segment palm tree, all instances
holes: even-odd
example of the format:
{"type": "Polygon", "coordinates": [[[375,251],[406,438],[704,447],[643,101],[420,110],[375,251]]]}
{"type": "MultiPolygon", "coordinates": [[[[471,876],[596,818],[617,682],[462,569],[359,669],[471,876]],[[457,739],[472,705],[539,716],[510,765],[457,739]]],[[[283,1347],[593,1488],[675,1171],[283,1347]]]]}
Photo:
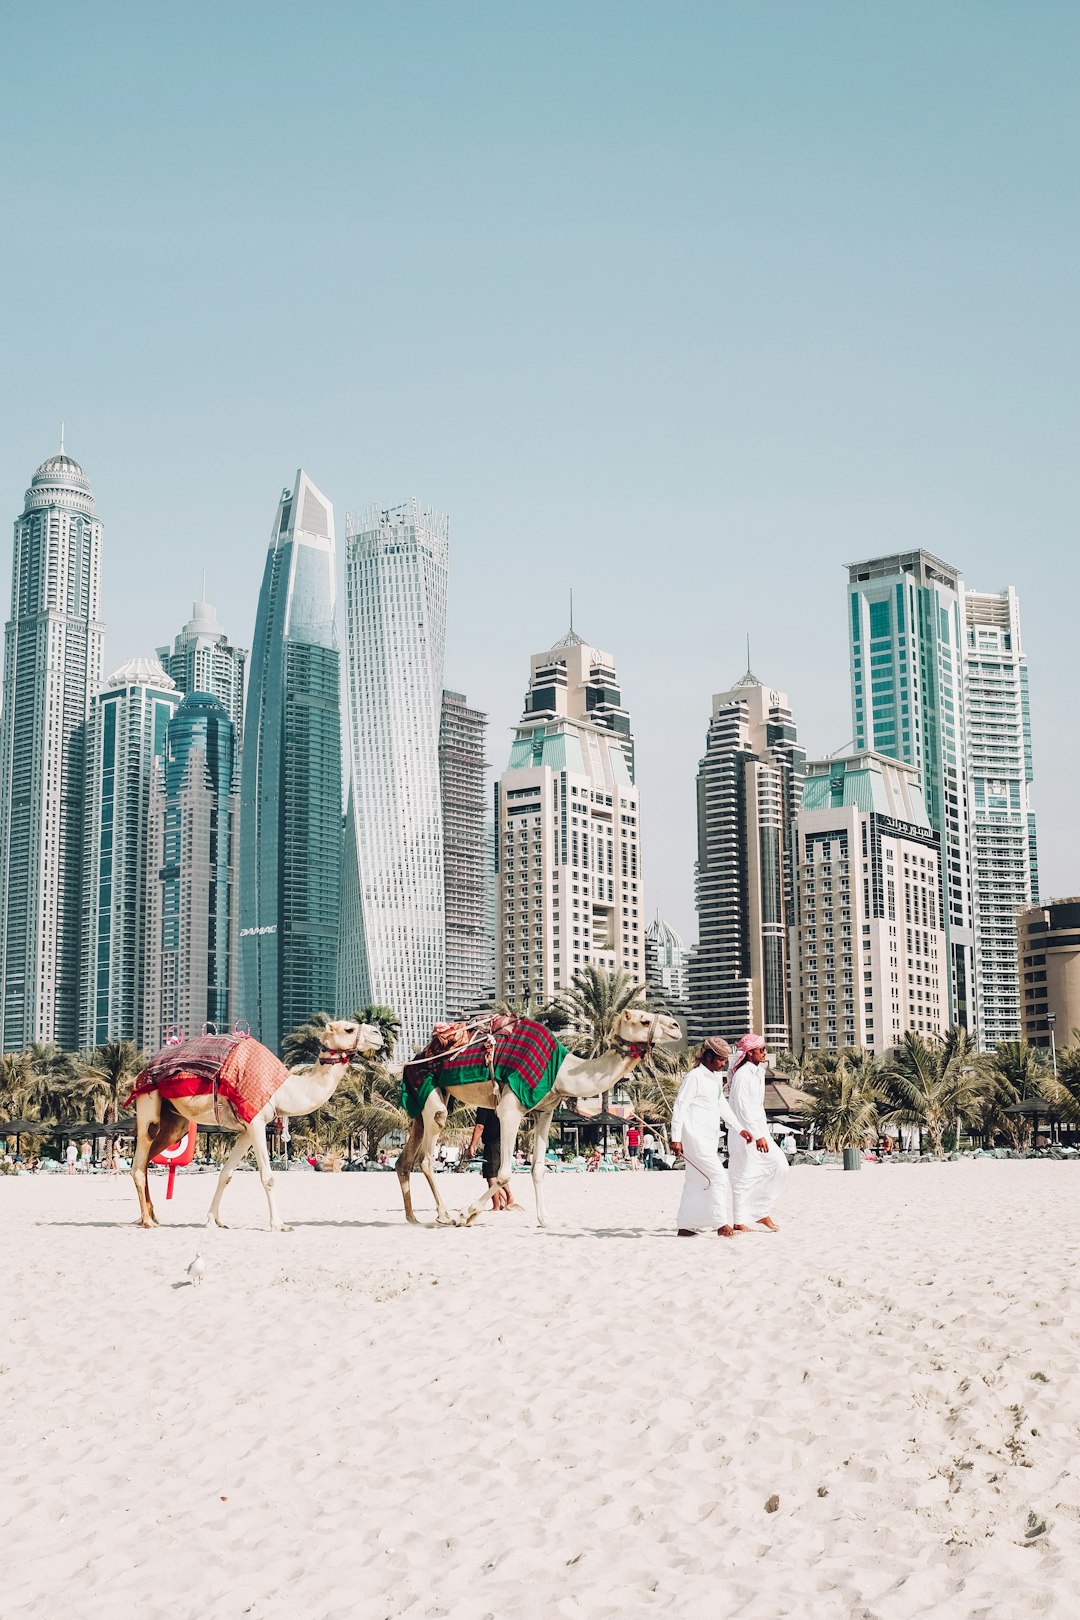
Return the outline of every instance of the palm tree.
{"type": "Polygon", "coordinates": [[[1025,1041],[1000,1042],[987,1062],[988,1090],[980,1123],[989,1140],[1004,1136],[1015,1149],[1024,1146],[1030,1137],[1031,1125],[1029,1118],[1008,1113],[1008,1108],[1019,1102],[1046,1098],[1050,1107],[1053,1084],[1044,1052],[1025,1041]]]}
{"type": "Polygon", "coordinates": [[[947,1127],[975,1123],[985,1108],[988,1089],[985,1068],[966,1031],[950,1030],[944,1038],[928,1040],[921,1032],[906,1030],[881,1071],[886,1100],[883,1118],[890,1124],[911,1126],[926,1134],[934,1156],[942,1156],[947,1127]]]}
{"type": "Polygon", "coordinates": [[[800,1065],[799,1078],[811,1101],[802,1116],[830,1151],[838,1152],[845,1148],[861,1147],[867,1139],[877,1134],[883,1097],[878,1063],[870,1054],[852,1048],[841,1051],[816,1053],[800,1065]]]}
{"type": "Polygon", "coordinates": [[[1072,1043],[1057,1049],[1057,1086],[1054,1091],[1054,1099],[1066,1119],[1073,1123],[1080,1123],[1080,1030],[1074,1030],[1072,1043]]]}
{"type": "Polygon", "coordinates": [[[134,1042],[127,1039],[104,1041],[88,1053],[76,1053],[71,1061],[77,1088],[94,1109],[95,1118],[115,1123],[119,1118],[121,1102],[146,1064],[147,1056],[134,1042]],[[105,1112],[98,1114],[97,1109],[102,1095],[105,1103],[105,1112]]]}
{"type": "Polygon", "coordinates": [[[16,1113],[41,1120],[59,1122],[72,1106],[71,1081],[72,1077],[69,1057],[53,1042],[34,1042],[15,1057],[20,1070],[12,1092],[16,1113]]]}
{"type": "Polygon", "coordinates": [[[629,1008],[645,1007],[646,987],[625,970],[610,972],[600,967],[589,965],[575,971],[570,987],[557,998],[554,1007],[565,1017],[563,1043],[577,1055],[589,1058],[599,1057],[610,1047],[618,1017],[629,1008]]]}

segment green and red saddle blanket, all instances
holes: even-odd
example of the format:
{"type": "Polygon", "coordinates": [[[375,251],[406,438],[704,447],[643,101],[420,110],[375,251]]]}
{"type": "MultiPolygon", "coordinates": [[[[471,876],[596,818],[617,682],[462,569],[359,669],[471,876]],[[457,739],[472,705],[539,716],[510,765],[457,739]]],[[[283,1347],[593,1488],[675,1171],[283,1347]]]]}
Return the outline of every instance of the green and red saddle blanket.
{"type": "Polygon", "coordinates": [[[479,1039],[439,1057],[425,1057],[407,1064],[402,1075],[401,1103],[412,1119],[420,1116],[432,1090],[488,1083],[493,1079],[497,1085],[509,1088],[526,1109],[531,1109],[550,1093],[567,1051],[544,1026],[528,1019],[518,1019],[511,1028],[499,1031],[490,1039],[479,1039]]]}

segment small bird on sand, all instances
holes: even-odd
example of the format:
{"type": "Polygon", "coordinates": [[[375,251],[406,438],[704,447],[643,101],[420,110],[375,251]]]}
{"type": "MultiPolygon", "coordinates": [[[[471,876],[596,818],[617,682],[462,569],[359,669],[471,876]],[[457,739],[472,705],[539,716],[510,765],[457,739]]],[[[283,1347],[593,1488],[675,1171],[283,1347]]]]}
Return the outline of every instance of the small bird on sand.
{"type": "Polygon", "coordinates": [[[201,1284],[206,1268],[204,1259],[201,1252],[197,1252],[196,1257],[187,1269],[187,1274],[193,1287],[197,1287],[201,1284]]]}

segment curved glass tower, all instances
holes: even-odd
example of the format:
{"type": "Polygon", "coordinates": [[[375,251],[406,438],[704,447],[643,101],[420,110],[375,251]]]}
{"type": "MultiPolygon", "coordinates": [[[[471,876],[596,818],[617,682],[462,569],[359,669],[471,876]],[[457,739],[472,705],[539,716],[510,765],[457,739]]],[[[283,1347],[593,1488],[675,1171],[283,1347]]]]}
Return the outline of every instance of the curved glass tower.
{"type": "Polygon", "coordinates": [[[301,469],[292,488],[283,490],[271,536],[260,595],[249,674],[241,781],[240,912],[240,1012],[258,1039],[275,1050],[289,1031],[319,1011],[335,1011],[342,847],[340,676],[336,616],[334,525],[332,506],[301,469]]]}
{"type": "Polygon", "coordinates": [[[439,742],[444,657],[449,536],[447,518],[413,501],[389,511],[376,509],[347,519],[346,607],[352,775],[346,837],[346,889],[341,948],[340,1005],[348,1011],[370,1002],[391,1006],[401,1016],[404,1045],[426,1041],[446,1004],[446,956],[439,742]]]}
{"type": "Polygon", "coordinates": [[[26,493],[24,511],[15,522],[11,617],[6,627],[0,761],[0,1051],[16,1050],[35,1040],[53,1041],[70,1050],[78,1043],[85,750],[91,696],[101,684],[104,628],[99,618],[102,525],[84,469],[62,451],[39,466],[26,493]]]}

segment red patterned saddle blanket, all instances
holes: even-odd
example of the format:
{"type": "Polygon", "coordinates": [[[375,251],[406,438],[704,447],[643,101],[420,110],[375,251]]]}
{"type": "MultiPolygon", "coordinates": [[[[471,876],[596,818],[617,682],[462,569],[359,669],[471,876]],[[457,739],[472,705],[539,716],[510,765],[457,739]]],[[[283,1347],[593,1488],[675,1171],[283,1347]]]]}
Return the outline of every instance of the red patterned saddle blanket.
{"type": "Polygon", "coordinates": [[[125,1107],[140,1095],[156,1090],[166,1099],[208,1095],[215,1091],[243,1122],[250,1123],[269,1102],[289,1074],[283,1063],[267,1048],[247,1035],[226,1034],[200,1037],[165,1047],[153,1055],[137,1080],[125,1107]]]}

